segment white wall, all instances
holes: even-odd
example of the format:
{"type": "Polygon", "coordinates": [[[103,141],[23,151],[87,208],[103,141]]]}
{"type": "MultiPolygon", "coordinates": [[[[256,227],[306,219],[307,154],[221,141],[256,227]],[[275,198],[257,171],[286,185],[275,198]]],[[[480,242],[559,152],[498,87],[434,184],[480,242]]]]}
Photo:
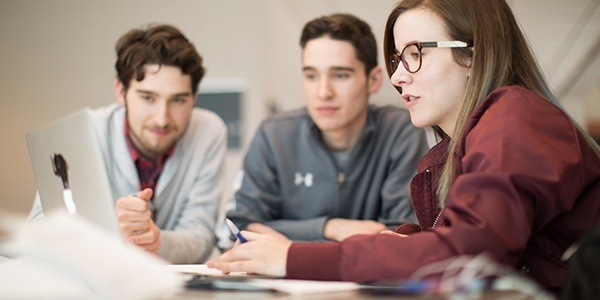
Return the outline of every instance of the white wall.
{"type": "MultiPolygon", "coordinates": [[[[389,1],[305,1],[252,0],[204,1],[193,0],[165,1],[118,1],[114,0],[98,1],[60,0],[53,1],[1,0],[0,6],[0,138],[0,209],[23,214],[28,212],[35,193],[35,185],[27,154],[24,136],[26,132],[85,106],[98,107],[114,101],[114,43],[128,29],[152,22],[165,22],[177,26],[192,40],[205,60],[208,78],[215,80],[222,78],[243,78],[248,88],[243,107],[244,136],[243,143],[245,149],[260,121],[267,115],[267,103],[273,103],[280,109],[289,109],[301,106],[303,102],[300,85],[300,53],[298,43],[300,31],[305,22],[320,15],[341,11],[354,13],[370,21],[380,38],[384,20],[393,2],[389,1]]],[[[231,179],[241,163],[243,150],[230,152],[228,156],[228,175],[231,179]]],[[[398,96],[388,87],[388,97],[378,96],[392,102],[398,96]]]]}
{"type": "MultiPolygon", "coordinates": [[[[0,0],[0,145],[0,209],[25,214],[29,209],[35,193],[35,186],[26,148],[24,136],[26,132],[85,106],[98,107],[115,100],[113,89],[114,75],[114,41],[128,30],[150,22],[167,22],[179,27],[195,44],[205,59],[208,72],[207,79],[242,78],[248,88],[243,108],[244,135],[243,144],[246,148],[259,122],[266,116],[269,104],[273,104],[283,111],[302,106],[299,38],[301,29],[306,22],[316,17],[335,12],[352,12],[372,25],[381,50],[381,40],[385,18],[396,0],[224,0],[176,0],[172,1],[142,0],[119,1],[115,0],[91,1],[67,0],[42,1],[26,0],[0,0]]],[[[518,1],[509,1],[515,8],[539,55],[542,65],[547,66],[569,35],[573,24],[594,0],[538,0],[518,1]]],[[[398,103],[398,96],[389,84],[385,84],[380,92],[372,98],[372,102],[380,104],[398,103]]],[[[243,154],[242,150],[229,152],[227,173],[230,179],[240,166],[243,154]]],[[[592,24],[585,30],[589,40],[598,39],[598,11],[592,14],[592,24]]],[[[568,95],[568,105],[579,115],[585,114],[578,96],[568,95]]],[[[570,72],[568,64],[560,66],[552,77],[553,81],[561,81],[560,75],[570,72]]],[[[576,50],[586,49],[585,35],[576,41],[576,50]]],[[[589,71],[585,76],[595,76],[596,85],[600,80],[595,72],[589,71]]],[[[576,88],[577,93],[585,93],[585,88],[576,88]]]]}
{"type": "Polygon", "coordinates": [[[262,116],[262,96],[265,50],[265,37],[262,13],[266,4],[262,1],[26,1],[2,1],[0,5],[0,32],[1,42],[0,87],[2,98],[0,105],[0,134],[2,138],[0,161],[0,202],[2,207],[17,212],[24,213],[28,211],[35,192],[33,177],[27,155],[24,134],[32,129],[85,106],[97,107],[115,100],[114,91],[114,42],[124,33],[131,28],[152,22],[167,22],[179,27],[195,44],[205,59],[209,77],[245,77],[250,88],[246,100],[256,105],[247,105],[244,116],[248,124],[255,124],[262,116]]]}

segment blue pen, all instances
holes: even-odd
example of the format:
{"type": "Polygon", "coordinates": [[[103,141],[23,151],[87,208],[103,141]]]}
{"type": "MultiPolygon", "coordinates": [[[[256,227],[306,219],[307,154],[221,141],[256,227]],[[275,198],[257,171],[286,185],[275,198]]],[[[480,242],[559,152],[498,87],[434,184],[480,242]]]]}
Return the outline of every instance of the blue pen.
{"type": "Polygon", "coordinates": [[[226,222],[228,226],[234,235],[239,239],[241,243],[244,243],[248,241],[242,236],[242,235],[237,227],[232,221],[227,218],[226,217],[226,222]]]}

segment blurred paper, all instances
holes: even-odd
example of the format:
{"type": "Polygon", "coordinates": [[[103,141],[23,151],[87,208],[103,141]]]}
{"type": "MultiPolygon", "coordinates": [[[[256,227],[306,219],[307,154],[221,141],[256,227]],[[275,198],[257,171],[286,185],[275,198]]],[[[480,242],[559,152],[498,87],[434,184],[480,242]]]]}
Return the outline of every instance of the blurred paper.
{"type": "Polygon", "coordinates": [[[282,279],[266,279],[255,278],[245,283],[254,285],[258,287],[267,288],[290,294],[307,294],[320,293],[337,292],[355,290],[359,288],[359,284],[351,282],[327,281],[298,280],[282,279]]]}
{"type": "MultiPolygon", "coordinates": [[[[301,280],[295,280],[275,278],[266,278],[260,275],[248,275],[244,272],[234,272],[224,275],[219,269],[210,268],[204,264],[192,264],[188,265],[168,265],[162,266],[167,270],[178,273],[219,277],[220,276],[224,277],[224,283],[227,283],[228,288],[234,287],[234,282],[226,277],[248,276],[244,278],[240,278],[240,283],[243,283],[245,290],[250,286],[274,290],[290,294],[307,294],[347,291],[359,289],[360,285],[352,282],[321,281],[301,280]]],[[[215,281],[220,280],[216,277],[215,281]]]]}
{"type": "MultiPolygon", "coordinates": [[[[170,271],[175,272],[186,274],[198,275],[213,276],[225,276],[222,271],[213,268],[209,268],[206,264],[178,264],[174,265],[166,265],[162,267],[170,271]]],[[[233,272],[228,275],[235,276],[245,276],[247,272],[233,272]]]]}
{"type": "Polygon", "coordinates": [[[179,274],[167,271],[163,267],[167,262],[132,245],[127,244],[79,216],[62,212],[47,215],[45,220],[27,226],[11,241],[3,243],[3,250],[9,249],[13,256],[18,258],[0,263],[0,281],[3,287],[0,291],[0,298],[21,299],[43,298],[66,299],[158,299],[170,296],[182,290],[187,278],[179,274]]]}

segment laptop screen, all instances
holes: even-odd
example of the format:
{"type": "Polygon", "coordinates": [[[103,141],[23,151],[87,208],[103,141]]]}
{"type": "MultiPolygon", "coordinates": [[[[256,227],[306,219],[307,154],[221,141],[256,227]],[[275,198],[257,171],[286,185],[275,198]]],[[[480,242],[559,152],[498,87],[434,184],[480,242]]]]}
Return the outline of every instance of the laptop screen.
{"type": "Polygon", "coordinates": [[[122,238],[114,210],[114,203],[91,110],[87,108],[81,111],[64,117],[27,134],[26,139],[31,163],[44,214],[57,209],[79,215],[122,238]]]}

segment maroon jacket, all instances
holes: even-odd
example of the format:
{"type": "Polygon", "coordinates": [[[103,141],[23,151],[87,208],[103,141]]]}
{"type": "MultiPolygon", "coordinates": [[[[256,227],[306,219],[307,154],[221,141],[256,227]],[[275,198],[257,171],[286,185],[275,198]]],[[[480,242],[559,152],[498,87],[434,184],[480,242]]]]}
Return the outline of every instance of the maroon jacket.
{"type": "Polygon", "coordinates": [[[460,255],[475,255],[486,252],[499,262],[526,272],[543,286],[549,288],[560,287],[566,274],[566,266],[560,259],[565,250],[595,223],[600,213],[600,160],[593,150],[582,138],[568,117],[554,105],[522,87],[512,86],[496,90],[476,109],[468,123],[455,155],[456,176],[444,209],[439,213],[435,191],[447,148],[447,141],[443,141],[422,158],[411,186],[414,206],[422,231],[405,238],[389,235],[356,235],[341,242],[309,243],[293,243],[288,252],[287,265],[287,278],[355,281],[360,282],[383,280],[405,279],[422,266],[460,255]]]}

